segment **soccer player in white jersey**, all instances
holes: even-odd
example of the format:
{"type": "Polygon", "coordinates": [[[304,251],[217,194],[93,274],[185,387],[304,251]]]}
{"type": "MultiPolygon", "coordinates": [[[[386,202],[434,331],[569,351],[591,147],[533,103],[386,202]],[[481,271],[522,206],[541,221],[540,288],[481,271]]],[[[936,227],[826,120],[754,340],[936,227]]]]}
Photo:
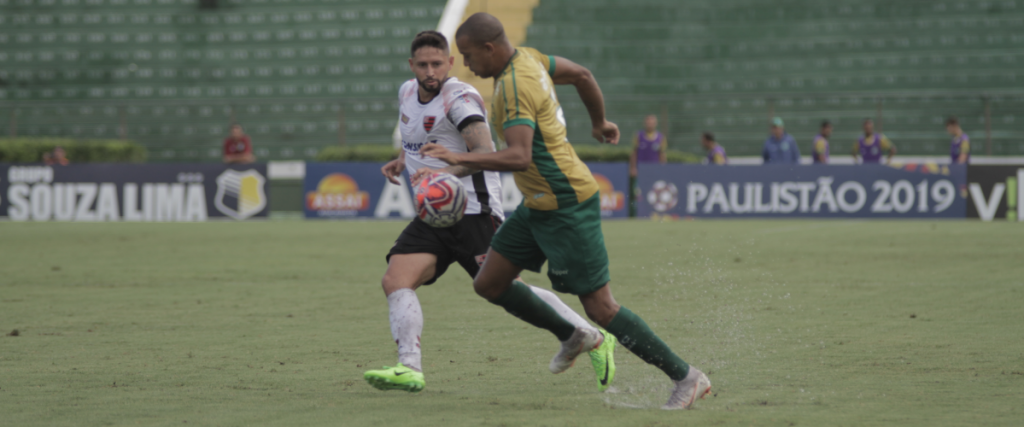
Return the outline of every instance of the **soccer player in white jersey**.
{"type": "MultiPolygon", "coordinates": [[[[462,166],[450,166],[440,160],[420,155],[420,149],[427,144],[439,144],[455,152],[489,153],[495,151],[482,98],[472,86],[447,76],[454,61],[445,36],[435,31],[423,31],[413,39],[409,64],[416,78],[405,82],[399,90],[400,112],[399,127],[402,137],[402,150],[399,158],[382,166],[382,173],[391,183],[399,185],[400,174],[408,169],[413,185],[433,172],[446,172],[460,178],[467,192],[468,202],[464,218],[450,228],[433,228],[417,217],[403,231],[387,255],[388,267],[381,283],[387,297],[392,336],[398,347],[398,366],[368,371],[363,375],[368,383],[381,390],[421,391],[425,385],[421,360],[420,336],[423,328],[423,314],[415,291],[419,286],[433,284],[453,262],[458,262],[471,277],[475,277],[485,257],[494,233],[504,220],[499,172],[481,171],[462,166]]],[[[615,370],[613,358],[615,338],[608,334],[601,346],[589,352],[598,377],[598,387],[602,391],[608,388],[615,370]]],[[[564,318],[578,328],[597,333],[596,329],[549,291],[531,286],[531,290],[564,318]]]]}

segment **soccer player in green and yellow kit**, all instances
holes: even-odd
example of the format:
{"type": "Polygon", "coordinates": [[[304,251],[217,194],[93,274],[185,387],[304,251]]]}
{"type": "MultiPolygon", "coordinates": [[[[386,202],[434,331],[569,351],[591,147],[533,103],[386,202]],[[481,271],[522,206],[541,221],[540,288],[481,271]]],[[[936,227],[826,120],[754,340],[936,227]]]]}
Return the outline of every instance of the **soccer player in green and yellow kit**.
{"type": "Polygon", "coordinates": [[[684,409],[709,392],[711,384],[706,375],[682,360],[634,313],[614,301],[609,284],[608,259],[601,229],[600,205],[597,182],[566,139],[565,119],[554,89],[555,84],[574,84],[592,120],[592,135],[601,142],[618,144],[619,130],[615,124],[605,120],[603,94],[589,70],[566,59],[543,54],[531,48],[513,48],[500,22],[488,13],[477,13],[468,18],[456,32],[456,42],[467,66],[479,77],[494,78],[494,93],[490,115],[492,125],[508,148],[492,153],[454,153],[437,144],[427,144],[420,153],[453,164],[481,170],[513,171],[516,184],[525,199],[495,234],[483,266],[473,282],[476,293],[532,325],[551,331],[563,344],[549,367],[554,374],[568,369],[577,355],[601,344],[603,337],[573,326],[515,278],[524,269],[538,272],[546,261],[554,290],[578,296],[588,316],[643,360],[663,370],[676,385],[664,409],[684,409]]]}

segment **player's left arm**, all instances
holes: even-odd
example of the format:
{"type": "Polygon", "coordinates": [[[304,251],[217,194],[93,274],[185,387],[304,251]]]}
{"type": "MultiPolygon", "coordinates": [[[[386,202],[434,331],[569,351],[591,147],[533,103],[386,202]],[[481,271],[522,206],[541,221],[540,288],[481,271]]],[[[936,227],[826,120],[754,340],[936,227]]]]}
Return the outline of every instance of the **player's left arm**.
{"type": "Polygon", "coordinates": [[[970,141],[966,139],[961,143],[960,152],[957,161],[958,164],[966,164],[968,155],[970,152],[970,141]]]}
{"type": "Polygon", "coordinates": [[[525,171],[530,167],[532,160],[532,153],[531,149],[534,130],[530,125],[513,125],[503,131],[508,148],[498,151],[483,153],[477,152],[455,153],[438,144],[428,144],[421,149],[421,153],[427,156],[439,159],[451,165],[464,166],[478,170],[499,171],[525,171]]]}
{"type": "Polygon", "coordinates": [[[892,159],[896,153],[897,149],[895,145],[888,138],[883,135],[882,140],[882,144],[888,146],[888,153],[886,163],[887,164],[891,163],[892,159]]]}
{"type": "Polygon", "coordinates": [[[663,136],[659,156],[660,164],[667,164],[667,144],[668,146],[667,137],[663,136]]]}
{"type": "Polygon", "coordinates": [[[620,135],[617,125],[606,120],[605,113],[605,106],[602,92],[590,70],[563,57],[553,56],[555,63],[554,70],[551,76],[555,84],[562,85],[570,84],[576,87],[578,93],[591,118],[592,126],[592,136],[601,143],[618,144],[620,135]]]}
{"type": "MultiPolygon", "coordinates": [[[[495,148],[487,123],[481,118],[478,120],[474,120],[463,128],[460,133],[466,144],[468,153],[491,153],[495,152],[495,148]]],[[[480,169],[461,164],[449,164],[451,165],[439,171],[451,174],[457,177],[463,177],[478,173],[480,169]]],[[[428,168],[420,168],[411,178],[411,182],[416,183],[425,175],[435,172],[435,170],[428,168]]]]}

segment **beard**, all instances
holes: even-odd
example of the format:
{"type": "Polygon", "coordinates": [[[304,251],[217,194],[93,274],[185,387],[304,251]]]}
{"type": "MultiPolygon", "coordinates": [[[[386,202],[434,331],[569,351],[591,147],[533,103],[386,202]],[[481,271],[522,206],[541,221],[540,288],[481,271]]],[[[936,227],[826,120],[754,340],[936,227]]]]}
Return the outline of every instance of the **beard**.
{"type": "Polygon", "coordinates": [[[419,86],[425,91],[432,94],[436,94],[439,93],[443,85],[444,80],[431,79],[427,80],[421,80],[417,79],[419,86]],[[432,88],[426,85],[427,83],[435,82],[437,83],[436,87],[432,88]]]}

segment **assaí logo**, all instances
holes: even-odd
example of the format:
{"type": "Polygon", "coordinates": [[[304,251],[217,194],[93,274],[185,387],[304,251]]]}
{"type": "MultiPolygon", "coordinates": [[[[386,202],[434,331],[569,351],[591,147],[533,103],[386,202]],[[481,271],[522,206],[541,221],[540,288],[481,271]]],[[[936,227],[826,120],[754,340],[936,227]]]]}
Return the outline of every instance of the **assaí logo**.
{"type": "Polygon", "coordinates": [[[347,174],[341,173],[331,173],[322,178],[315,191],[307,192],[306,201],[308,209],[315,211],[324,216],[355,216],[360,211],[368,209],[370,205],[370,196],[368,192],[359,190],[357,182],[347,174]]]}
{"type": "Polygon", "coordinates": [[[600,206],[603,216],[610,216],[612,212],[622,210],[625,206],[625,197],[622,192],[616,191],[612,183],[608,178],[601,174],[594,173],[592,174],[597,182],[599,188],[600,206]]]}

